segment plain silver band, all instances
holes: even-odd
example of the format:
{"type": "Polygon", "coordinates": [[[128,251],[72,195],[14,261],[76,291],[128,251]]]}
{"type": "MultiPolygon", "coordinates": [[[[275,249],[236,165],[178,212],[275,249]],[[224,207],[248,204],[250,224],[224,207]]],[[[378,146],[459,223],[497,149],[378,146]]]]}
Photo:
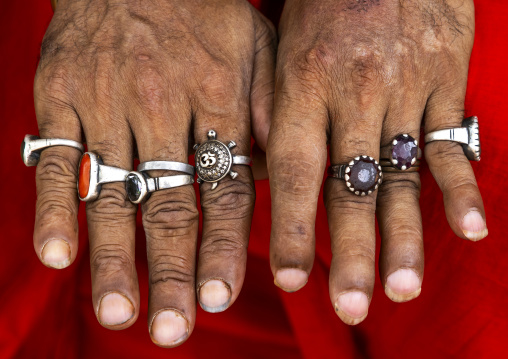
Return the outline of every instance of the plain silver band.
{"type": "Polygon", "coordinates": [[[41,138],[35,140],[31,140],[28,144],[30,150],[35,152],[36,151],[40,151],[46,148],[56,146],[63,146],[72,147],[80,150],[83,154],[84,150],[84,146],[79,142],[67,139],[54,138],[48,139],[39,139],[41,138]]]}
{"type": "Polygon", "coordinates": [[[457,127],[459,128],[454,128],[434,131],[429,133],[425,135],[425,144],[433,141],[452,141],[464,144],[469,144],[469,135],[467,127],[457,127]]]}
{"type": "Polygon", "coordinates": [[[98,173],[98,180],[97,185],[101,184],[115,182],[121,182],[125,181],[127,175],[128,175],[129,171],[116,167],[109,166],[103,165],[99,165],[98,173]]]}
{"type": "Polygon", "coordinates": [[[173,188],[195,183],[194,182],[194,177],[190,175],[175,175],[173,176],[169,176],[149,178],[146,179],[147,187],[148,192],[154,192],[160,190],[173,188]]]}
{"type": "Polygon", "coordinates": [[[232,164],[237,165],[251,165],[252,161],[251,157],[247,156],[236,155],[232,155],[233,159],[232,164]]]}
{"type": "Polygon", "coordinates": [[[138,164],[137,171],[140,172],[152,170],[171,170],[186,173],[193,176],[195,171],[193,166],[186,163],[177,162],[171,161],[149,161],[138,164]]]}

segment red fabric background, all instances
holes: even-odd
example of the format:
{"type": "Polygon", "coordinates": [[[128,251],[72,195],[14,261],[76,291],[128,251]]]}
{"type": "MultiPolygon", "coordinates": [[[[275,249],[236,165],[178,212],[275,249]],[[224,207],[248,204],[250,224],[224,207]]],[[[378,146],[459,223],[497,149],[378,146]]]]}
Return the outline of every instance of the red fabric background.
{"type": "MultiPolygon", "coordinates": [[[[369,315],[365,322],[355,327],[345,326],[335,314],[328,297],[329,239],[323,203],[319,204],[317,231],[317,256],[311,277],[306,287],[297,293],[287,294],[275,287],[268,263],[270,204],[267,180],[256,183],[258,195],[253,226],[245,285],[237,302],[223,314],[210,314],[198,309],[195,332],[184,345],[175,349],[161,349],[152,344],[147,329],[147,272],[142,228],[138,227],[137,255],[142,301],[140,319],[130,328],[120,332],[106,330],[97,323],[92,307],[86,223],[82,207],[80,212],[81,239],[79,257],[70,268],[60,271],[48,269],[38,262],[32,243],[35,198],[34,169],[24,167],[19,156],[19,144],[25,133],[37,133],[33,104],[32,87],[41,39],[52,15],[49,0],[0,1],[0,116],[2,127],[0,149],[2,161],[0,180],[1,215],[0,220],[0,358],[130,358],[151,357],[192,358],[196,357],[275,358],[409,358],[491,358],[508,357],[508,244],[506,232],[508,200],[505,190],[508,183],[505,154],[508,148],[507,99],[508,3],[504,1],[476,1],[477,29],[471,65],[466,105],[466,113],[479,115],[484,152],[481,163],[473,164],[485,203],[490,236],[477,244],[456,238],[449,228],[445,218],[440,191],[425,165],[422,170],[422,208],[425,242],[426,266],[422,295],[417,299],[407,304],[394,304],[386,297],[378,279],[369,315]]],[[[276,22],[283,1],[259,1],[252,1],[276,22]]]]}

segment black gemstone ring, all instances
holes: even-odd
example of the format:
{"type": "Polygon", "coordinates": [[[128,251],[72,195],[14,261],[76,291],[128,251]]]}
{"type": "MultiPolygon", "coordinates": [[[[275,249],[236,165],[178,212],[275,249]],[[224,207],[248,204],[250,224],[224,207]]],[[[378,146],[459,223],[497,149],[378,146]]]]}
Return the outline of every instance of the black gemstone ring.
{"type": "Polygon", "coordinates": [[[329,167],[328,173],[330,177],[341,179],[344,179],[349,190],[356,195],[363,196],[368,195],[375,191],[382,182],[382,169],[378,162],[372,157],[364,155],[355,158],[347,164],[337,165],[333,165],[329,167]]]}
{"type": "Polygon", "coordinates": [[[411,168],[422,156],[421,151],[418,147],[418,141],[408,134],[401,134],[394,138],[391,144],[381,148],[380,153],[380,161],[383,168],[390,166],[397,170],[405,171],[411,168]],[[385,164],[388,163],[388,166],[385,164]]]}
{"type": "Polygon", "coordinates": [[[127,176],[125,180],[126,191],[129,199],[133,203],[140,203],[148,199],[151,193],[160,190],[174,188],[195,183],[194,182],[194,176],[188,175],[176,175],[160,177],[151,177],[145,172],[141,172],[131,171],[127,176]]]}

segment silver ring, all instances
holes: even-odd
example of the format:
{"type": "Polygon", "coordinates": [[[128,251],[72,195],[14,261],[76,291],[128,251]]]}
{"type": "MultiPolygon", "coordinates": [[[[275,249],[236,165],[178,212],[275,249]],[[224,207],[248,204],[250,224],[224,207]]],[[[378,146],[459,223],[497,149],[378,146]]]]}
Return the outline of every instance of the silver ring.
{"type": "Polygon", "coordinates": [[[216,188],[220,180],[229,174],[234,180],[239,174],[232,170],[232,165],[250,165],[252,161],[249,156],[233,155],[230,150],[236,146],[235,141],[230,141],[227,145],[217,140],[217,133],[213,130],[209,130],[207,136],[209,140],[200,145],[199,144],[193,145],[196,152],[195,156],[196,170],[198,176],[197,183],[208,182],[212,183],[212,190],[216,188]]]}
{"type": "Polygon", "coordinates": [[[396,170],[405,171],[411,168],[422,156],[421,150],[418,146],[418,141],[408,134],[400,134],[393,139],[390,145],[384,146],[380,149],[380,162],[383,168],[386,167],[391,167],[396,170]]]}
{"type": "Polygon", "coordinates": [[[138,165],[137,170],[138,172],[142,172],[152,170],[169,170],[181,172],[194,176],[195,171],[193,166],[186,163],[177,162],[169,161],[146,161],[148,162],[143,162],[138,165]]]}
{"type": "Polygon", "coordinates": [[[378,162],[372,157],[364,155],[356,157],[347,164],[331,165],[328,170],[329,177],[331,177],[345,180],[348,189],[356,195],[363,196],[368,195],[377,189],[382,182],[382,169],[378,162]]]}
{"type": "Polygon", "coordinates": [[[160,190],[174,188],[195,183],[193,175],[178,175],[159,177],[150,177],[147,173],[132,171],[127,175],[125,185],[128,198],[133,203],[138,204],[148,199],[151,193],[160,190]]]}
{"type": "Polygon", "coordinates": [[[41,152],[46,148],[56,146],[65,146],[72,147],[77,149],[83,153],[84,151],[84,146],[80,143],[76,141],[65,139],[56,138],[46,139],[42,139],[37,136],[26,134],[21,145],[21,156],[24,163],[28,167],[37,165],[39,161],[41,152]]]}
{"type": "Polygon", "coordinates": [[[433,131],[425,135],[425,144],[435,141],[451,141],[460,143],[467,158],[472,161],[480,161],[481,153],[481,148],[479,134],[478,117],[474,116],[463,120],[462,127],[433,131]]]}
{"type": "Polygon", "coordinates": [[[115,167],[103,165],[102,159],[94,153],[90,152],[85,152],[81,158],[79,166],[79,173],[77,186],[79,199],[82,201],[91,201],[96,199],[100,193],[102,184],[114,182],[123,182],[130,171],[115,167]]]}

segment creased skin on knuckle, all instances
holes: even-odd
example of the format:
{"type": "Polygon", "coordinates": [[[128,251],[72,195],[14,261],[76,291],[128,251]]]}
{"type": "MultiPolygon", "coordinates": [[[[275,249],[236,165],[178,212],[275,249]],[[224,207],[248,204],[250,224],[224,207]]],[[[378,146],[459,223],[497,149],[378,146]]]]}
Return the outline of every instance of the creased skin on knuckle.
{"type": "Polygon", "coordinates": [[[242,219],[246,217],[252,212],[255,200],[255,191],[254,184],[239,178],[235,179],[226,179],[222,180],[216,189],[212,191],[207,191],[202,197],[201,203],[203,210],[207,216],[213,215],[215,214],[228,217],[228,219],[242,219]]]}
{"type": "Polygon", "coordinates": [[[419,199],[420,195],[421,182],[417,173],[398,173],[396,174],[385,174],[384,177],[383,182],[379,189],[377,200],[378,207],[382,207],[390,201],[400,200],[400,198],[413,197],[411,198],[419,199]]]}
{"type": "Polygon", "coordinates": [[[136,214],[137,207],[127,200],[124,187],[120,184],[115,183],[113,184],[103,184],[99,197],[94,201],[87,203],[87,215],[89,222],[98,223],[107,223],[111,226],[123,226],[126,222],[130,222],[132,217],[136,214]]]}
{"type": "Polygon", "coordinates": [[[75,185],[77,178],[77,167],[75,163],[67,157],[54,153],[49,154],[45,154],[41,157],[37,167],[36,174],[38,180],[50,183],[57,183],[60,187],[70,188],[71,184],[75,189],[75,185]]]}
{"type": "Polygon", "coordinates": [[[163,252],[155,254],[150,264],[149,281],[150,285],[156,285],[168,282],[172,284],[183,288],[193,285],[194,281],[194,266],[189,258],[172,253],[166,253],[163,252]]]}
{"type": "Polygon", "coordinates": [[[193,195],[187,191],[172,191],[166,194],[160,193],[161,196],[153,195],[143,207],[143,224],[148,236],[152,239],[185,238],[189,236],[197,223],[199,216],[193,195]]]}
{"type": "Polygon", "coordinates": [[[203,241],[200,250],[200,257],[221,258],[240,258],[246,255],[247,245],[244,238],[245,234],[244,231],[240,231],[230,228],[215,228],[206,232],[206,240],[203,241]]]}
{"type": "Polygon", "coordinates": [[[333,248],[334,257],[336,257],[338,261],[352,260],[356,261],[363,260],[374,263],[375,261],[375,245],[367,245],[359,241],[354,238],[348,238],[346,237],[334,244],[332,244],[333,248]]]}
{"type": "MultiPolygon", "coordinates": [[[[367,196],[357,196],[345,188],[343,189],[327,190],[325,196],[325,205],[328,210],[339,211],[343,214],[369,216],[375,214],[376,204],[376,195],[372,194],[367,196]]],[[[328,179],[331,180],[337,180],[333,179],[328,179]]]]}
{"type": "Polygon", "coordinates": [[[126,273],[132,273],[134,265],[134,260],[130,255],[130,251],[125,246],[120,244],[108,243],[91,248],[90,259],[92,271],[96,277],[113,277],[118,275],[122,276],[126,273]]]}

